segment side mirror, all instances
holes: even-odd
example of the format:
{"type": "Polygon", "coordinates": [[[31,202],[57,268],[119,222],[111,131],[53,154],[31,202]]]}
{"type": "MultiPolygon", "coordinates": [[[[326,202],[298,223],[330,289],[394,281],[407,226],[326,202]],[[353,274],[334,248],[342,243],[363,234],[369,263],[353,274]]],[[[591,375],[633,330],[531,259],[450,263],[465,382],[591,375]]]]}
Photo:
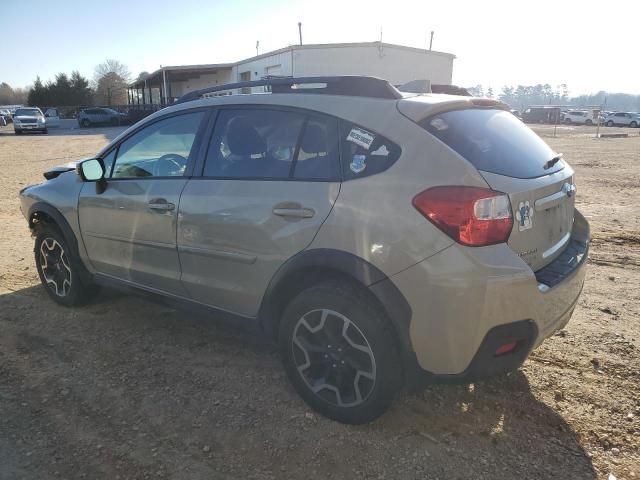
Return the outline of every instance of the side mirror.
{"type": "Polygon", "coordinates": [[[86,182],[98,182],[104,179],[105,168],[102,159],[97,158],[84,161],[78,165],[77,170],[82,180],[86,182]]]}

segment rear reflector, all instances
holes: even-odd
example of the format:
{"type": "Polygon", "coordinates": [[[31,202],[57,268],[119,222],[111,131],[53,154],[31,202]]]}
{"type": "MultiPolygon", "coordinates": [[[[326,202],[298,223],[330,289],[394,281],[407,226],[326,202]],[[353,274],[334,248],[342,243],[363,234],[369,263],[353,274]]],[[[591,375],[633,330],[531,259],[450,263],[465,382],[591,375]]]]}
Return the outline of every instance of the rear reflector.
{"type": "Polygon", "coordinates": [[[508,241],[513,224],[510,202],[507,195],[489,189],[473,187],[453,186],[455,187],[435,187],[424,191],[417,195],[413,200],[414,207],[436,226],[457,242],[469,246],[484,246],[508,241]]]}
{"type": "Polygon", "coordinates": [[[497,356],[503,355],[512,352],[517,346],[517,342],[512,342],[510,343],[504,344],[497,348],[494,355],[497,356]]]}

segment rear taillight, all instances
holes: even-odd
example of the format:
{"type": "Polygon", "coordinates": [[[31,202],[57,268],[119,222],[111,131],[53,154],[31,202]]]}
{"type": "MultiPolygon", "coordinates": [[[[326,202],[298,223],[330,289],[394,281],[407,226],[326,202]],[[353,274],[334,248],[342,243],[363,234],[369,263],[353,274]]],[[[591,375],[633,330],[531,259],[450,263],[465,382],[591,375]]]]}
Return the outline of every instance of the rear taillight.
{"type": "Polygon", "coordinates": [[[513,223],[509,198],[505,194],[488,189],[473,187],[453,186],[455,187],[435,187],[424,191],[417,195],[413,200],[414,207],[446,234],[459,243],[469,246],[484,246],[508,241],[513,223]]]}

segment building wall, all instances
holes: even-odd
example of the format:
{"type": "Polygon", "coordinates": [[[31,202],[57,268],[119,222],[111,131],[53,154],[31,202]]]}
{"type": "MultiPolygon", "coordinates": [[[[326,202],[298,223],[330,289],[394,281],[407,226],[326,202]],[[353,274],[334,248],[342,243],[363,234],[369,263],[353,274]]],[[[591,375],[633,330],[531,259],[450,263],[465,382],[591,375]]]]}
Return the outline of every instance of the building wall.
{"type": "MultiPolygon", "coordinates": [[[[258,80],[267,75],[288,76],[292,76],[291,66],[292,52],[288,49],[287,51],[254,60],[249,61],[235,65],[231,76],[234,82],[238,82],[242,81],[241,74],[245,72],[250,72],[250,80],[258,80]]],[[[263,91],[262,87],[258,88],[254,88],[252,93],[263,91]]]]}
{"type": "Polygon", "coordinates": [[[220,69],[215,73],[208,73],[200,75],[199,78],[192,79],[185,81],[171,81],[171,74],[169,73],[168,79],[171,83],[171,93],[173,97],[179,97],[186,93],[213,85],[218,84],[230,83],[236,80],[232,76],[232,68],[220,69]]]}
{"type": "Polygon", "coordinates": [[[390,47],[385,45],[350,46],[296,49],[293,53],[293,72],[295,76],[336,75],[368,75],[385,79],[395,85],[401,84],[418,79],[429,79],[432,84],[451,84],[452,80],[453,60],[452,56],[429,52],[390,47]]]}

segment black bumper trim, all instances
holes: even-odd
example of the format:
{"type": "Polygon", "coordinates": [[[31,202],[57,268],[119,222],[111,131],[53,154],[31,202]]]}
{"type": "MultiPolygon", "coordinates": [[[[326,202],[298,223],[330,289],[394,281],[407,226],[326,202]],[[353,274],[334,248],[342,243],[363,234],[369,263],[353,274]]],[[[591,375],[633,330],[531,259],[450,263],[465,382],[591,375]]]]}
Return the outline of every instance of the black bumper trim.
{"type": "Polygon", "coordinates": [[[414,353],[414,367],[408,376],[408,388],[414,391],[430,383],[470,383],[481,379],[516,370],[525,361],[532,349],[538,336],[538,328],[533,320],[523,320],[494,327],[487,333],[468,367],[460,374],[435,374],[420,368],[414,353]],[[499,346],[517,341],[516,349],[507,354],[496,356],[495,351],[499,346]]]}

